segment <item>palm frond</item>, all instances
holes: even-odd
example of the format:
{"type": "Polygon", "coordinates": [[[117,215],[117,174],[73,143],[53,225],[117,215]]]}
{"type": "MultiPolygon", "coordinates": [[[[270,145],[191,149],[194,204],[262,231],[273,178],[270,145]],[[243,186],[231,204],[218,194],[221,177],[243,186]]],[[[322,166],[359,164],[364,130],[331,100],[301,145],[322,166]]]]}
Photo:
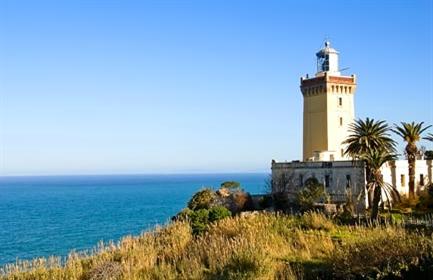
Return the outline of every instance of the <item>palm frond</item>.
{"type": "Polygon", "coordinates": [[[433,134],[431,133],[430,133],[425,137],[423,139],[433,142],[433,134]]]}
{"type": "Polygon", "coordinates": [[[379,171],[382,166],[383,165],[388,162],[393,161],[397,159],[397,155],[384,150],[370,150],[360,156],[360,159],[365,161],[366,162],[368,167],[373,171],[379,171]]]}
{"type": "Polygon", "coordinates": [[[432,126],[431,125],[425,126],[423,128],[424,122],[417,123],[413,122],[409,123],[403,122],[401,122],[401,125],[398,125],[394,124],[394,128],[391,129],[391,131],[398,135],[406,142],[411,145],[415,144],[417,142],[422,138],[422,134],[428,129],[432,126]]]}
{"type": "Polygon", "coordinates": [[[347,145],[344,154],[350,156],[353,158],[360,158],[363,154],[367,153],[371,150],[384,150],[394,154],[396,143],[390,136],[389,132],[390,128],[385,121],[376,121],[373,119],[367,118],[365,121],[361,119],[357,120],[349,126],[349,130],[350,134],[347,138],[342,144],[347,145]]]}

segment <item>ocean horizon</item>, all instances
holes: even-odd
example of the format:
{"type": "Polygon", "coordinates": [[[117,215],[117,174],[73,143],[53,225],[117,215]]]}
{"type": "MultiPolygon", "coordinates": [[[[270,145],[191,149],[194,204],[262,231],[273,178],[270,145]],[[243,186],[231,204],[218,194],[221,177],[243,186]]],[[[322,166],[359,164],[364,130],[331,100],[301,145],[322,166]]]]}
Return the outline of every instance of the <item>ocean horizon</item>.
{"type": "Polygon", "coordinates": [[[137,235],[156,226],[167,223],[171,217],[184,208],[191,195],[203,187],[218,188],[222,182],[231,180],[240,182],[244,190],[254,194],[265,192],[265,182],[270,174],[266,173],[218,173],[204,174],[160,174],[112,175],[49,175],[27,176],[0,176],[0,266],[20,260],[27,260],[39,257],[58,256],[65,257],[72,251],[82,251],[94,249],[99,242],[119,241],[124,235],[137,235]]]}

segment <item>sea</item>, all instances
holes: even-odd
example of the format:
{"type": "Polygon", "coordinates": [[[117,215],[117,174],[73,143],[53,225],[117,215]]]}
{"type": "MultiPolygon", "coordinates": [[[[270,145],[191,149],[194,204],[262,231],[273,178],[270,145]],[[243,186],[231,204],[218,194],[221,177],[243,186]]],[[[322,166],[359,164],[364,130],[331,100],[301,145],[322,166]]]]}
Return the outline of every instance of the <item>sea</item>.
{"type": "Polygon", "coordinates": [[[192,194],[204,187],[218,188],[223,181],[239,181],[243,189],[253,194],[265,193],[265,182],[270,176],[265,173],[248,173],[246,174],[194,174],[172,175],[128,175],[68,176],[0,177],[0,266],[20,260],[26,260],[39,257],[58,256],[65,257],[73,250],[79,252],[95,248],[99,242],[119,241],[124,235],[137,235],[156,226],[168,223],[171,217],[185,207],[192,194]]]}

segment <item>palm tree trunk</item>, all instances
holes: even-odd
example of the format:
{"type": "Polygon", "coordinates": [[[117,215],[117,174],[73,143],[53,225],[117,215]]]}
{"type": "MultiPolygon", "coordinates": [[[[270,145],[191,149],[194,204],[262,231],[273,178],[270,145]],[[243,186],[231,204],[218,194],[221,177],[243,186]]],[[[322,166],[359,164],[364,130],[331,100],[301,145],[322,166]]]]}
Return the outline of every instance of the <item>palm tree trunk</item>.
{"type": "MultiPolygon", "coordinates": [[[[374,191],[373,189],[367,189],[367,195],[368,209],[370,209],[373,207],[373,203],[374,191]]],[[[373,178],[372,177],[372,173],[367,163],[365,168],[366,174],[366,178],[367,184],[369,184],[371,183],[373,178]]]]}
{"type": "Polygon", "coordinates": [[[416,159],[416,155],[412,154],[410,155],[408,155],[408,164],[409,182],[409,198],[412,199],[415,197],[415,175],[416,159]]]}
{"type": "Polygon", "coordinates": [[[374,220],[377,219],[379,210],[379,205],[381,197],[381,189],[379,185],[375,184],[374,185],[374,190],[373,201],[371,218],[374,220]]]}

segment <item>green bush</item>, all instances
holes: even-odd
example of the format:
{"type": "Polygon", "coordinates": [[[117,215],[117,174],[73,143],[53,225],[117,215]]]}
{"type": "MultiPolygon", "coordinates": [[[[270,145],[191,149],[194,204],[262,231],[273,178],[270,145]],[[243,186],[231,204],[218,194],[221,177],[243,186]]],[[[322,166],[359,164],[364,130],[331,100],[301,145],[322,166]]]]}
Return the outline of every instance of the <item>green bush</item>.
{"type": "Polygon", "coordinates": [[[222,206],[214,206],[216,207],[212,207],[209,211],[209,222],[214,222],[224,218],[229,217],[231,216],[231,212],[226,208],[222,206]]]}
{"type": "Polygon", "coordinates": [[[192,230],[194,234],[199,234],[205,231],[209,223],[209,210],[205,209],[198,209],[200,210],[193,211],[190,216],[190,222],[192,230]]]}
{"type": "Polygon", "coordinates": [[[305,211],[313,208],[314,203],[323,202],[327,202],[329,199],[329,195],[326,193],[324,185],[319,183],[316,178],[310,178],[305,181],[305,186],[302,190],[298,192],[297,197],[297,202],[301,209],[305,211]]]}
{"type": "Polygon", "coordinates": [[[227,217],[231,217],[231,212],[226,208],[222,206],[215,206],[208,209],[204,209],[192,210],[188,208],[184,209],[175,216],[174,220],[181,221],[188,221],[191,226],[192,230],[195,235],[199,234],[205,231],[208,225],[213,222],[220,220],[227,217]]]}
{"type": "Polygon", "coordinates": [[[201,190],[194,194],[190,201],[188,203],[188,208],[192,210],[204,209],[208,209],[212,207],[215,201],[215,192],[209,188],[206,188],[201,190]]]}

